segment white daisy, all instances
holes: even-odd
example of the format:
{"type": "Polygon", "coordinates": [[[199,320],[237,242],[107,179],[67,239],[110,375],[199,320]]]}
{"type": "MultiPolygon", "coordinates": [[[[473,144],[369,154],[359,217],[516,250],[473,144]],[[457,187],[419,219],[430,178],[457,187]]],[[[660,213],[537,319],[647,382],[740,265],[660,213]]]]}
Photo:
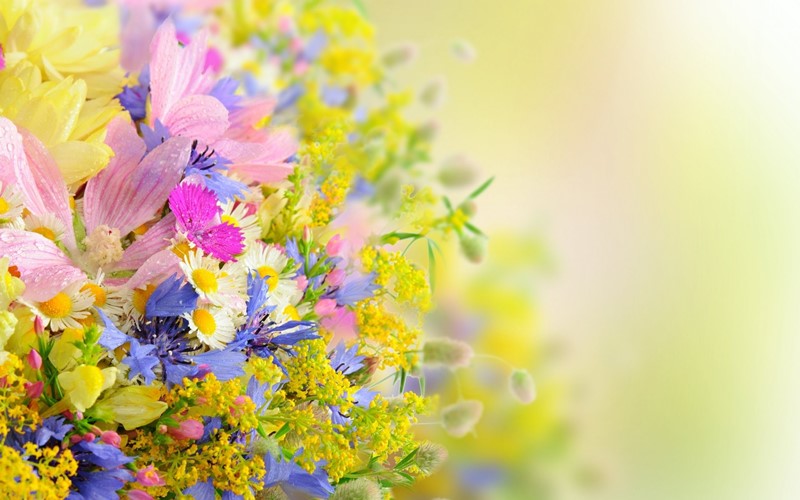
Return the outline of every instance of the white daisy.
{"type": "Polygon", "coordinates": [[[11,222],[21,217],[24,208],[22,194],[12,185],[4,186],[0,182],[0,222],[5,223],[11,222]]]}
{"type": "Polygon", "coordinates": [[[95,298],[91,291],[85,291],[80,288],[85,284],[77,281],[46,301],[40,302],[25,302],[43,321],[45,326],[49,325],[52,331],[59,331],[68,328],[83,328],[79,321],[88,317],[91,313],[91,308],[94,302],[95,298]]]}
{"type": "Polygon", "coordinates": [[[230,342],[234,339],[236,331],[232,320],[224,309],[207,305],[197,307],[193,312],[184,314],[183,317],[188,321],[190,329],[196,336],[199,341],[208,346],[215,349],[222,349],[230,342]]]}
{"type": "Polygon", "coordinates": [[[268,303],[272,305],[283,303],[296,304],[302,295],[302,291],[298,289],[296,282],[291,277],[295,270],[286,268],[289,261],[288,257],[281,252],[277,246],[259,244],[252,247],[242,260],[248,270],[257,272],[259,276],[265,279],[269,287],[268,296],[268,303]]]}
{"type": "Polygon", "coordinates": [[[59,220],[52,213],[48,213],[41,216],[30,214],[24,217],[25,229],[42,235],[54,242],[58,242],[61,238],[65,230],[63,223],[59,220]]]}
{"type": "Polygon", "coordinates": [[[258,219],[255,213],[248,215],[247,205],[242,203],[232,201],[224,204],[221,219],[223,223],[228,223],[240,229],[244,237],[246,248],[259,239],[261,233],[261,229],[258,223],[258,219]]]}
{"type": "Polygon", "coordinates": [[[221,268],[218,260],[204,256],[199,249],[188,253],[181,262],[180,266],[189,282],[201,298],[217,305],[223,305],[232,297],[241,296],[244,290],[241,281],[236,279],[238,273],[230,273],[228,267],[221,268]]]}

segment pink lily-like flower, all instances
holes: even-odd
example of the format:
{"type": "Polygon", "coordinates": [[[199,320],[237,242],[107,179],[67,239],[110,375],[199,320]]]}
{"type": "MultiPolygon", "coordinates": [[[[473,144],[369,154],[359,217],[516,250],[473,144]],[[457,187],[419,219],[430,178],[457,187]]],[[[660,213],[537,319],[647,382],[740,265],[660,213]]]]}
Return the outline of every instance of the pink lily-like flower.
{"type": "Polygon", "coordinates": [[[262,182],[273,182],[283,180],[291,171],[293,165],[286,160],[297,150],[297,142],[288,130],[273,131],[257,128],[256,124],[271,114],[274,108],[274,101],[270,99],[247,99],[239,108],[229,112],[220,100],[209,94],[214,86],[213,74],[207,67],[206,31],[200,31],[185,48],[179,44],[174,24],[168,18],[158,30],[151,43],[150,80],[151,109],[149,117],[150,124],[154,126],[157,121],[164,125],[172,135],[180,135],[194,139],[209,147],[231,162],[230,171],[238,174],[250,181],[262,182]]]}
{"type": "Polygon", "coordinates": [[[177,221],[177,228],[187,239],[205,252],[223,261],[232,261],[236,255],[244,251],[244,237],[240,229],[228,223],[220,223],[220,216],[222,211],[213,192],[200,185],[188,182],[183,182],[175,188],[169,196],[169,205],[177,221]]]}
{"type": "Polygon", "coordinates": [[[21,193],[25,208],[33,214],[51,214],[65,227],[62,239],[66,253],[53,241],[37,233],[9,228],[0,228],[0,255],[8,256],[11,264],[17,268],[26,287],[22,298],[35,301],[46,300],[73,283],[87,280],[86,272],[130,270],[138,269],[136,275],[159,275],[178,265],[178,257],[166,255],[170,237],[174,235],[174,219],[165,218],[124,251],[121,239],[134,229],[153,219],[164,204],[172,188],[179,182],[189,157],[190,140],[179,137],[170,139],[145,156],[145,146],[131,124],[120,117],[110,124],[106,142],[115,152],[115,156],[104,170],[88,182],[84,196],[83,213],[87,237],[83,241],[86,250],[79,249],[75,238],[68,192],[57,166],[44,147],[35,137],[23,130],[18,130],[8,119],[0,118],[0,183],[17,187],[21,193]]]}

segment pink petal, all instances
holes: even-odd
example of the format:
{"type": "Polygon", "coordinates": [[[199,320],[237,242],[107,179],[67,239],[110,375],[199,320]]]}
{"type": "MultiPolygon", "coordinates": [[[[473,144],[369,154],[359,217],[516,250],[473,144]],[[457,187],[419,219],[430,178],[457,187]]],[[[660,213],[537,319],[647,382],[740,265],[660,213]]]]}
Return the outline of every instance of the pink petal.
{"type": "Polygon", "coordinates": [[[218,259],[226,262],[234,260],[234,256],[240,253],[244,250],[244,240],[243,235],[240,229],[228,223],[224,223],[212,227],[200,233],[187,235],[191,240],[207,253],[212,255],[218,259]]]}
{"type": "Polygon", "coordinates": [[[120,32],[121,50],[121,65],[127,72],[139,72],[147,63],[149,59],[148,42],[154,37],[156,20],[151,7],[145,4],[138,5],[128,5],[128,12],[120,32]]]}
{"type": "Polygon", "coordinates": [[[113,121],[109,128],[107,143],[115,152],[115,156],[107,167],[89,181],[86,191],[84,209],[87,235],[102,224],[119,229],[121,235],[125,235],[152,218],[164,204],[170,192],[179,182],[190,155],[191,139],[174,136],[154,149],[140,162],[146,148],[143,142],[138,136],[133,125],[121,117],[113,121]]]}
{"type": "Polygon", "coordinates": [[[275,98],[253,98],[243,101],[242,106],[231,112],[229,118],[231,125],[226,137],[236,140],[243,141],[251,141],[254,140],[247,135],[252,131],[262,131],[255,126],[265,118],[271,115],[274,110],[276,103],[275,98]]]}
{"type": "Polygon", "coordinates": [[[214,142],[222,136],[229,126],[227,108],[215,97],[204,95],[192,95],[183,98],[174,105],[164,120],[164,124],[173,135],[178,135],[196,139],[203,143],[208,144],[214,142]]]}
{"type": "Polygon", "coordinates": [[[39,216],[52,213],[63,225],[65,229],[63,241],[70,250],[76,247],[68,192],[57,166],[47,150],[39,140],[27,131],[17,128],[5,118],[0,118],[0,171],[0,180],[6,185],[15,185],[22,193],[25,207],[33,214],[39,216]]]}
{"type": "Polygon", "coordinates": [[[165,249],[150,257],[125,284],[126,287],[132,290],[140,287],[146,284],[158,282],[179,271],[180,259],[169,249],[165,249]]]}
{"type": "Polygon", "coordinates": [[[122,270],[137,269],[142,266],[147,259],[170,245],[169,241],[175,234],[175,224],[176,220],[173,214],[170,213],[153,226],[142,236],[138,239],[129,247],[124,252],[120,261],[114,264],[111,270],[122,270]]]}
{"type": "Polygon", "coordinates": [[[175,27],[171,19],[167,19],[157,31],[150,45],[151,59],[150,67],[151,83],[151,114],[153,120],[161,120],[163,124],[175,104],[181,99],[190,95],[207,93],[214,84],[210,74],[204,70],[206,47],[206,31],[199,32],[188,46],[182,48],[178,43],[175,27]]]}
{"type": "Polygon", "coordinates": [[[219,140],[213,145],[218,153],[232,162],[231,171],[241,175],[249,180],[263,183],[276,182],[284,179],[292,172],[293,165],[285,161],[297,151],[297,142],[288,131],[280,130],[267,135],[262,142],[239,142],[228,139],[219,140]]]}
{"type": "Polygon", "coordinates": [[[36,233],[12,229],[0,229],[0,256],[8,257],[10,264],[16,267],[20,274],[20,279],[25,283],[26,287],[23,297],[28,300],[39,301],[44,301],[49,299],[69,285],[77,281],[85,280],[86,276],[82,271],[73,265],[71,260],[50,240],[36,233]]]}
{"type": "Polygon", "coordinates": [[[169,205],[177,220],[179,229],[183,232],[192,233],[202,231],[212,223],[221,211],[217,203],[217,199],[213,192],[200,185],[188,182],[184,182],[173,189],[169,196],[169,205]]]}

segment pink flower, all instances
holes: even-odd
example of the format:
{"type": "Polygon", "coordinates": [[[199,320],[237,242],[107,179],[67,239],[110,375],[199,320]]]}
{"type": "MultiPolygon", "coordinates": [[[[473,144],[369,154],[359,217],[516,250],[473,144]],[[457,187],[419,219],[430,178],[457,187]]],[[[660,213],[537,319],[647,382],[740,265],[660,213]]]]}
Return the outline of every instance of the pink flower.
{"type": "Polygon", "coordinates": [[[322,299],[316,303],[314,307],[314,310],[316,314],[322,317],[327,316],[333,313],[336,307],[336,301],[332,299],[322,299]]]}
{"type": "Polygon", "coordinates": [[[35,370],[39,370],[42,365],[42,359],[40,355],[37,350],[31,349],[28,354],[27,359],[29,366],[35,370]]]}
{"type": "Polygon", "coordinates": [[[235,255],[241,253],[244,248],[244,238],[240,229],[228,223],[221,223],[219,218],[222,211],[213,192],[200,185],[184,182],[177,186],[169,196],[169,205],[176,218],[178,230],[190,241],[195,244],[205,252],[223,261],[233,261],[235,255]]]}
{"type": "Polygon", "coordinates": [[[326,245],[326,251],[329,256],[337,256],[341,252],[342,248],[344,242],[339,234],[336,234],[330,239],[326,245]]]}
{"type": "Polygon", "coordinates": [[[157,471],[152,464],[138,471],[137,470],[136,478],[138,482],[144,486],[148,487],[155,486],[163,486],[166,484],[164,480],[160,476],[157,471]]]}
{"type": "Polygon", "coordinates": [[[103,431],[100,435],[102,441],[105,443],[113,446],[119,448],[121,441],[121,439],[118,433],[114,431],[103,431]]]}
{"type": "Polygon", "coordinates": [[[24,384],[26,392],[26,396],[30,399],[36,399],[42,394],[43,390],[43,383],[41,380],[36,382],[27,382],[24,384]]]}
{"type": "Polygon", "coordinates": [[[176,439],[191,439],[196,440],[202,438],[204,431],[204,427],[202,423],[194,419],[188,419],[181,422],[178,428],[170,427],[167,432],[176,439]]]}
{"type": "Polygon", "coordinates": [[[321,320],[321,326],[327,330],[333,332],[333,336],[331,343],[334,345],[340,341],[349,341],[357,338],[356,329],[356,321],[355,314],[346,308],[337,308],[332,314],[326,317],[321,320]]]}
{"type": "Polygon", "coordinates": [[[328,274],[326,278],[326,282],[329,286],[333,287],[337,287],[342,284],[346,276],[345,271],[336,267],[335,269],[328,274]]]}

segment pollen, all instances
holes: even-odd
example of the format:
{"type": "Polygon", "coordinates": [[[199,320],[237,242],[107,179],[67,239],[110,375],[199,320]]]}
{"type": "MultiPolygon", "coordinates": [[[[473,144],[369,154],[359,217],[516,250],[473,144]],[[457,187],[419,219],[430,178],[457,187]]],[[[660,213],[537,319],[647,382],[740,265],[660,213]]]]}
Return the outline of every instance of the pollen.
{"type": "Polygon", "coordinates": [[[227,223],[235,227],[240,227],[239,221],[231,215],[225,214],[220,217],[222,223],[227,223]]]}
{"type": "Polygon", "coordinates": [[[267,282],[269,287],[270,292],[274,290],[278,283],[279,275],[276,270],[269,266],[264,265],[256,269],[258,273],[261,278],[267,278],[267,282]]]}
{"type": "Polygon", "coordinates": [[[135,308],[140,314],[144,314],[145,310],[146,304],[150,296],[153,292],[157,286],[150,284],[148,284],[145,289],[138,289],[134,290],[133,295],[132,301],[135,308]]]}
{"type": "Polygon", "coordinates": [[[208,311],[204,309],[196,309],[192,315],[192,319],[199,331],[203,334],[208,336],[214,334],[216,330],[216,322],[212,314],[208,311]]]}
{"type": "Polygon", "coordinates": [[[91,292],[94,297],[94,306],[101,307],[105,305],[107,297],[105,290],[100,286],[96,284],[92,283],[86,283],[81,289],[81,291],[87,291],[91,292]]]}
{"type": "Polygon", "coordinates": [[[72,311],[72,300],[65,292],[60,292],[48,300],[39,304],[39,308],[48,318],[63,318],[69,315],[72,311]]]}
{"type": "Polygon", "coordinates": [[[95,263],[100,266],[103,266],[117,262],[122,258],[123,250],[121,242],[119,229],[110,227],[106,225],[99,225],[83,241],[87,248],[87,256],[95,263]]]}
{"type": "Polygon", "coordinates": [[[213,272],[203,268],[192,270],[192,280],[197,288],[204,293],[215,293],[218,289],[218,282],[216,277],[213,272]]]}
{"type": "Polygon", "coordinates": [[[9,208],[10,208],[8,203],[4,198],[0,197],[0,214],[4,214],[8,212],[9,208]]]}
{"type": "Polygon", "coordinates": [[[191,250],[190,244],[186,241],[181,241],[173,246],[172,251],[175,255],[184,260],[191,250]]]}
{"type": "Polygon", "coordinates": [[[46,227],[42,226],[31,230],[31,231],[39,234],[52,241],[55,241],[56,237],[55,233],[50,229],[46,227]]]}

